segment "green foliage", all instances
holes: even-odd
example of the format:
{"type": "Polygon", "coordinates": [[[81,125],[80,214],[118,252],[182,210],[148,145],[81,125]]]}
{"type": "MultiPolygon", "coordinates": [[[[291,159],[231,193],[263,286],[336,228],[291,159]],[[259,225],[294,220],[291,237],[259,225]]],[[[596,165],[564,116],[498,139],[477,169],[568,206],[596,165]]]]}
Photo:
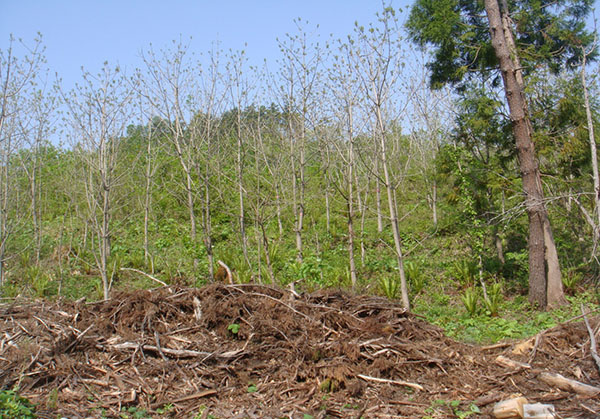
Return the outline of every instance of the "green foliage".
{"type": "Polygon", "coordinates": [[[119,416],[122,419],[150,419],[151,417],[148,412],[144,409],[139,408],[135,406],[128,407],[123,407],[119,416]]]}
{"type": "Polygon", "coordinates": [[[383,295],[390,299],[394,299],[397,297],[400,284],[397,278],[393,275],[385,275],[379,278],[379,286],[383,295]]]}
{"type": "Polygon", "coordinates": [[[35,406],[27,399],[19,395],[16,390],[4,390],[0,391],[0,417],[10,419],[25,419],[30,418],[32,419],[37,417],[35,413],[35,406]]]}
{"type": "Polygon", "coordinates": [[[241,326],[237,323],[233,323],[228,325],[227,330],[233,334],[235,336],[237,336],[241,326]]]}
{"type": "Polygon", "coordinates": [[[566,289],[570,294],[574,294],[577,286],[580,282],[583,276],[584,275],[575,268],[571,268],[565,270],[562,275],[562,280],[563,284],[566,289]]]}
{"type": "MultiPolygon", "coordinates": [[[[419,45],[432,47],[433,59],[427,64],[431,71],[430,82],[432,86],[438,88],[448,83],[458,85],[465,79],[469,80],[483,74],[488,77],[487,70],[496,66],[497,61],[491,43],[487,20],[483,2],[460,2],[456,0],[417,0],[413,4],[407,24],[410,38],[419,45]]],[[[591,11],[593,0],[579,0],[572,2],[558,4],[554,7],[550,8],[535,0],[520,0],[510,3],[510,15],[515,24],[518,52],[526,72],[532,71],[540,64],[545,64],[556,73],[563,68],[568,68],[579,61],[581,56],[580,45],[589,46],[593,41],[593,34],[585,30],[585,18],[591,11]]]]}
{"type": "Polygon", "coordinates": [[[488,287],[487,292],[487,299],[484,299],[484,303],[486,308],[486,314],[493,316],[497,316],[500,307],[503,301],[504,297],[502,291],[502,285],[499,283],[495,283],[490,287],[488,287]]]}
{"type": "Polygon", "coordinates": [[[425,274],[424,270],[422,266],[412,261],[406,261],[404,264],[405,272],[410,289],[414,295],[418,295],[422,291],[426,284],[425,278],[425,274]]]}
{"type": "Polygon", "coordinates": [[[461,295],[461,300],[466,309],[470,316],[474,316],[477,312],[478,308],[479,294],[478,290],[473,285],[465,290],[462,296],[461,295]]]}
{"type": "Polygon", "coordinates": [[[477,272],[477,263],[469,259],[463,259],[454,262],[448,270],[448,274],[453,278],[459,282],[461,286],[466,288],[474,285],[477,272]]]}

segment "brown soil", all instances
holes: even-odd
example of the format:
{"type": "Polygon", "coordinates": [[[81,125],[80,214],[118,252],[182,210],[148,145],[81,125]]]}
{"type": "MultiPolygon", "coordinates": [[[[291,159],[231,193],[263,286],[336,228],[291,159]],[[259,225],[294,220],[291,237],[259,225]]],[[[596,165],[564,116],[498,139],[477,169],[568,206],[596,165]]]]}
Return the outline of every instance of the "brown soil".
{"type": "MultiPolygon", "coordinates": [[[[386,299],[324,291],[296,297],[284,290],[258,285],[213,285],[200,289],[167,288],[119,294],[107,302],[91,303],[57,302],[16,303],[0,305],[0,384],[4,390],[19,386],[19,393],[37,404],[40,418],[118,417],[126,408],[146,409],[150,417],[303,418],[305,414],[318,418],[456,417],[457,411],[468,411],[472,402],[482,411],[470,417],[488,417],[495,403],[522,394],[531,402],[553,403],[560,417],[600,417],[600,396],[582,396],[547,385],[538,378],[541,371],[550,371],[593,386],[600,386],[599,372],[590,353],[590,338],[584,323],[573,321],[543,332],[525,344],[517,342],[481,347],[453,341],[440,330],[386,299]],[[531,368],[511,368],[496,362],[498,355],[529,364],[531,368]]],[[[589,320],[598,337],[600,316],[589,320]]]]}

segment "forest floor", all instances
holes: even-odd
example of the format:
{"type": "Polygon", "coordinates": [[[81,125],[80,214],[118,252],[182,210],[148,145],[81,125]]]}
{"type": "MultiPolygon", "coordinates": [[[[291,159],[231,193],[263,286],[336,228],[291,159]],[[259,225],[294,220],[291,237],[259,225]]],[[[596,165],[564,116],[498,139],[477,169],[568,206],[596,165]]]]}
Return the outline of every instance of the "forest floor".
{"type": "MultiPolygon", "coordinates": [[[[311,294],[296,295],[286,290],[258,285],[213,285],[196,290],[170,287],[117,294],[108,301],[90,303],[80,302],[17,301],[0,305],[0,384],[4,390],[18,387],[19,394],[37,405],[38,418],[130,417],[223,418],[371,418],[407,417],[411,418],[488,417],[495,403],[522,394],[532,403],[540,402],[554,405],[560,418],[600,417],[600,396],[581,395],[546,384],[540,377],[546,371],[599,387],[600,375],[590,353],[590,334],[581,319],[574,319],[524,341],[478,346],[457,342],[445,336],[443,331],[382,297],[348,295],[338,291],[321,291],[311,294]],[[528,365],[508,366],[499,355],[528,365]]],[[[590,316],[591,328],[599,335],[600,316],[590,316]]]]}

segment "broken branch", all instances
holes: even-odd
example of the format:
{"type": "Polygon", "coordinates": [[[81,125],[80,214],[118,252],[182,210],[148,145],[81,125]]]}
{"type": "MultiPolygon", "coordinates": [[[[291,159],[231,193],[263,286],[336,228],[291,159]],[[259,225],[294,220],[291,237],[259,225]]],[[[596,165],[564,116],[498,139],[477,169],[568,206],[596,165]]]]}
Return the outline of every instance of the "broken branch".
{"type": "Polygon", "coordinates": [[[549,385],[558,387],[563,390],[574,392],[581,395],[590,396],[595,396],[600,394],[600,388],[585,384],[575,380],[569,379],[559,374],[554,373],[543,372],[539,374],[538,378],[542,381],[549,385]]]}
{"type": "Polygon", "coordinates": [[[417,390],[425,390],[421,385],[414,383],[408,382],[401,380],[393,380],[381,378],[374,377],[361,374],[358,374],[357,377],[362,379],[366,381],[370,381],[382,383],[386,383],[405,386],[410,387],[417,390]]]}

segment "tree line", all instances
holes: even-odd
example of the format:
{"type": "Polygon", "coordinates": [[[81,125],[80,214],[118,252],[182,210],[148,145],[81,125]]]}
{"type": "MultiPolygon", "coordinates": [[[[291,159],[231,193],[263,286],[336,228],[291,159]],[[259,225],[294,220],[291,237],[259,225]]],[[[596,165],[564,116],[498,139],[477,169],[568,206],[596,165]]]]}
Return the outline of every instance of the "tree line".
{"type": "Polygon", "coordinates": [[[69,92],[50,79],[40,38],[21,56],[14,55],[15,39],[0,56],[0,277],[5,294],[26,284],[65,294],[66,283],[94,284],[105,299],[125,274],[199,283],[214,278],[218,259],[233,267],[238,281],[286,284],[301,280],[308,286],[343,286],[364,290],[383,278],[398,285],[402,302],[408,308],[417,286],[415,270],[431,273],[432,281],[458,258],[474,263],[484,295],[490,281],[520,282],[529,290],[530,301],[543,308],[563,302],[562,277],[577,269],[593,276],[598,267],[599,186],[594,129],[598,118],[597,73],[585,73],[596,56],[594,37],[582,22],[593,2],[581,0],[562,6],[529,1],[439,2],[420,0],[413,4],[405,31],[394,8],[384,7],[371,25],[359,26],[344,40],[321,39],[310,24],[297,19],[296,32],[279,40],[281,52],[276,71],[250,66],[245,51],[223,52],[216,47],[197,59],[183,41],[161,50],[145,49],[142,66],[130,75],[106,63],[97,74],[83,72],[80,82],[69,92]]]}

